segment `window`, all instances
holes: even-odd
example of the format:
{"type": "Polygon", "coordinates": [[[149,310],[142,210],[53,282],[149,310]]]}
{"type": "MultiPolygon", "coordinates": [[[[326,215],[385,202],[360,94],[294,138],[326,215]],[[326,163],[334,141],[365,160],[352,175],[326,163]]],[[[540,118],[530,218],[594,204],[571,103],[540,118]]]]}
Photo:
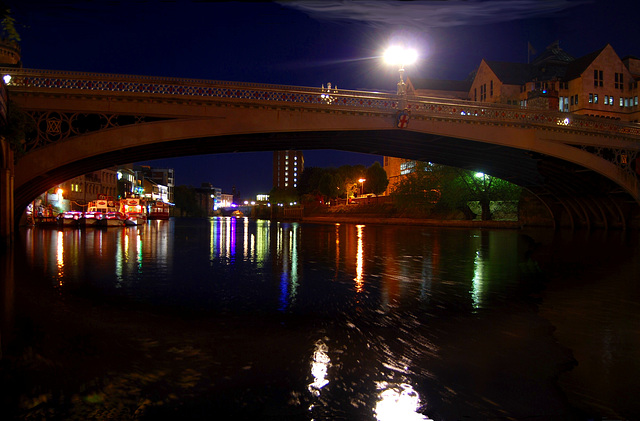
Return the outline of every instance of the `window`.
{"type": "Polygon", "coordinates": [[[593,95],[591,92],[589,95],[589,103],[593,103],[593,95]]]}
{"type": "Polygon", "coordinates": [[[493,95],[493,82],[491,79],[490,84],[490,97],[494,96],[493,95]]]}
{"type": "Polygon", "coordinates": [[[575,98],[574,102],[577,107],[578,103],[578,94],[575,94],[574,98],[575,96],[575,98]]]}
{"type": "Polygon", "coordinates": [[[624,90],[623,73],[615,73],[614,81],[614,85],[615,89],[617,89],[624,90]]]}
{"type": "Polygon", "coordinates": [[[597,104],[598,102],[598,94],[594,94],[594,103],[597,104]]]}
{"type": "Polygon", "coordinates": [[[624,105],[624,98],[622,97],[620,97],[620,102],[619,100],[620,107],[623,107],[624,105]]]}
{"type": "Polygon", "coordinates": [[[615,97],[611,96],[609,98],[608,104],[612,106],[614,103],[614,98],[615,97]]]}
{"type": "Polygon", "coordinates": [[[474,101],[478,102],[477,101],[477,88],[474,88],[474,101]]]}
{"type": "Polygon", "coordinates": [[[634,105],[637,106],[638,104],[638,96],[635,96],[634,99],[634,105]]]}
{"type": "Polygon", "coordinates": [[[594,87],[602,87],[603,85],[603,71],[601,70],[594,70],[594,87]]]}

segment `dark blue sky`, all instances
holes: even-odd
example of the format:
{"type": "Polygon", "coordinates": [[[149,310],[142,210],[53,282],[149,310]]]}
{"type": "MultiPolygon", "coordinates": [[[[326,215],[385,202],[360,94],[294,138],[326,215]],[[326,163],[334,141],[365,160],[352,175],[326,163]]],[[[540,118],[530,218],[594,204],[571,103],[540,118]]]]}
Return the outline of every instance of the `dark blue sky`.
{"type": "MultiPolygon", "coordinates": [[[[532,0],[368,1],[309,0],[274,2],[107,1],[46,1],[8,0],[20,31],[23,65],[27,68],[147,75],[280,84],[318,87],[329,82],[345,89],[360,89],[393,92],[398,72],[382,63],[379,55],[391,40],[401,39],[413,44],[420,51],[421,60],[406,70],[407,76],[453,79],[464,79],[483,59],[526,62],[528,41],[539,51],[558,39],[564,50],[578,58],[610,43],[620,57],[640,54],[640,30],[635,2],[620,0],[532,0]]],[[[229,192],[234,185],[246,196],[271,189],[271,153],[258,153],[202,156],[156,161],[152,165],[176,168],[176,184],[198,185],[209,182],[229,192]]],[[[305,166],[336,166],[356,163],[369,165],[382,157],[331,151],[305,151],[305,166]]]]}

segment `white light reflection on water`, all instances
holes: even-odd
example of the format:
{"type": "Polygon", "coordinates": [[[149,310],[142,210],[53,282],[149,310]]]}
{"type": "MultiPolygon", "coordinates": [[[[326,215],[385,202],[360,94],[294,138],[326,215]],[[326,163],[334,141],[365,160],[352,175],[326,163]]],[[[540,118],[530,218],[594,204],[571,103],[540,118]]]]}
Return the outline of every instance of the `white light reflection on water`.
{"type": "Polygon", "coordinates": [[[379,392],[375,410],[376,420],[381,421],[396,421],[431,420],[418,412],[420,406],[420,399],[419,394],[415,391],[411,385],[404,383],[397,385],[391,385],[386,382],[380,382],[377,386],[379,392]]]}
{"type": "Polygon", "coordinates": [[[472,290],[471,292],[473,304],[473,308],[477,310],[482,306],[483,285],[484,281],[485,263],[482,258],[480,250],[476,250],[476,255],[474,259],[474,277],[472,281],[472,290]]]}
{"type": "Polygon", "coordinates": [[[312,383],[308,385],[308,390],[316,397],[320,396],[321,389],[326,386],[330,381],[327,379],[328,369],[331,363],[330,357],[328,355],[328,347],[322,340],[318,340],[315,344],[314,352],[311,363],[311,373],[314,379],[312,383]]]}

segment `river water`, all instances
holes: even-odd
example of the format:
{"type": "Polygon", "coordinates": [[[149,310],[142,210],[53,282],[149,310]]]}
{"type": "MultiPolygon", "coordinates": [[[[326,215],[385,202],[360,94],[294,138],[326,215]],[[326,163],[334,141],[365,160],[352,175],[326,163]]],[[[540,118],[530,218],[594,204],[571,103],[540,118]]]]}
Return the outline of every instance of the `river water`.
{"type": "Polygon", "coordinates": [[[75,230],[22,228],[13,252],[4,259],[1,381],[3,414],[18,419],[93,419],[402,420],[567,420],[640,419],[640,249],[637,233],[524,231],[440,228],[411,226],[289,223],[221,217],[151,221],[141,227],[75,230]]]}

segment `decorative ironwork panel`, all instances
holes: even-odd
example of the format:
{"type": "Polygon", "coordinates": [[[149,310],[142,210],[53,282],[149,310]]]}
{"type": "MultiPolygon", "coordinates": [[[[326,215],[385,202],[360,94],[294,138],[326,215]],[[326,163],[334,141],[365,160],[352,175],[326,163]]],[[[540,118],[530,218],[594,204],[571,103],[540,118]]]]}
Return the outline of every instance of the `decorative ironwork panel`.
{"type": "Polygon", "coordinates": [[[42,146],[55,142],[61,141],[71,137],[114,127],[145,123],[153,121],[166,120],[161,118],[154,118],[142,116],[122,115],[89,114],[85,113],[62,113],[52,111],[48,112],[31,112],[29,114],[34,121],[35,132],[27,134],[26,139],[25,151],[27,152],[42,146]]]}

